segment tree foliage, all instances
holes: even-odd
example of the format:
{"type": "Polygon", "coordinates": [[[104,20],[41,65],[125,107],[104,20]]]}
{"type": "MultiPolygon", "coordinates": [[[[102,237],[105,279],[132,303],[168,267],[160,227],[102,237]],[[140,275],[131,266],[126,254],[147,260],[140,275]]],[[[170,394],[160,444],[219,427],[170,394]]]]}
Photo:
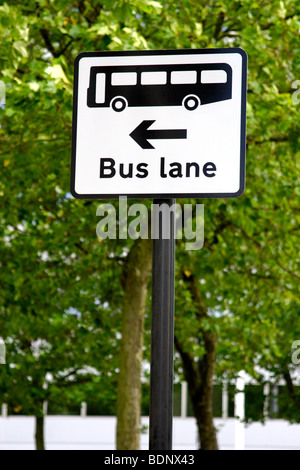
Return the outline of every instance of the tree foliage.
{"type": "Polygon", "coordinates": [[[227,0],[201,2],[192,0],[27,0],[10,0],[0,5],[0,78],[6,85],[6,108],[1,110],[0,187],[0,334],[6,339],[9,365],[0,369],[1,394],[26,408],[26,412],[40,414],[41,402],[50,396],[57,397],[57,386],[81,379],[90,366],[96,369],[104,383],[117,371],[120,324],[123,296],[120,279],[125,259],[133,245],[132,241],[98,241],[95,232],[97,203],[74,200],[69,193],[73,66],[75,56],[82,51],[111,50],[199,48],[236,46],[245,48],[249,58],[247,124],[247,177],[245,194],[236,200],[192,201],[205,203],[205,244],[200,252],[186,252],[182,243],[177,244],[176,334],[181,350],[195,362],[205,358],[205,335],[212,334],[218,337],[216,372],[234,374],[243,369],[258,379],[257,364],[273,373],[275,380],[284,379],[288,385],[291,419],[299,419],[299,401],[292,378],[295,367],[291,362],[291,343],[300,336],[298,317],[299,311],[299,102],[292,99],[293,83],[300,78],[299,2],[292,0],[266,2],[227,0]],[[191,279],[196,284],[199,296],[207,314],[201,316],[189,288],[191,279]],[[52,374],[52,386],[44,388],[46,373],[52,374]]]}

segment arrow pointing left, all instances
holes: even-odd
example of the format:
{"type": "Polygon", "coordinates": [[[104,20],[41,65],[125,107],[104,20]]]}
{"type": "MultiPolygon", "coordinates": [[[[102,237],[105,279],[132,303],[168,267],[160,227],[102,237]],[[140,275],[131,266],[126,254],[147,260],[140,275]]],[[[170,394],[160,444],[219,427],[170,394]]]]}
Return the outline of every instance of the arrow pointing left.
{"type": "Polygon", "coordinates": [[[156,139],[187,139],[187,129],[167,130],[150,130],[149,128],[156,120],[144,120],[132,131],[130,135],[135,142],[143,149],[154,149],[153,145],[147,140],[156,139]]]}

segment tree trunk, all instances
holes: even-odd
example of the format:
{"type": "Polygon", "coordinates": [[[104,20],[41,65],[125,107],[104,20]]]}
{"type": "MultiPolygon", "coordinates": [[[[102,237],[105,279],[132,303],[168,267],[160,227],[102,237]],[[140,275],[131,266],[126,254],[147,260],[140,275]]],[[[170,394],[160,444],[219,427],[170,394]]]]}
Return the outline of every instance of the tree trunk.
{"type": "Polygon", "coordinates": [[[218,450],[218,446],[216,432],[213,421],[213,384],[216,354],[217,338],[215,333],[210,333],[208,334],[204,334],[204,338],[206,353],[199,363],[199,372],[201,380],[199,389],[191,390],[191,396],[198,427],[201,446],[201,450],[218,450]]]}
{"type": "Polygon", "coordinates": [[[283,370],[283,376],[285,380],[288,393],[292,403],[293,403],[298,411],[300,410],[300,396],[299,392],[297,392],[298,389],[294,386],[293,382],[288,366],[286,366],[283,370]]]}
{"type": "Polygon", "coordinates": [[[198,288],[198,283],[193,277],[187,278],[185,277],[197,309],[196,319],[199,325],[199,340],[204,343],[205,354],[197,363],[192,352],[186,352],[184,339],[180,338],[175,333],[175,345],[180,355],[182,360],[185,378],[187,382],[194,413],[196,419],[201,446],[201,450],[218,450],[217,436],[213,420],[213,382],[216,357],[217,339],[216,333],[202,328],[202,319],[209,320],[209,317],[198,288]]]}
{"type": "Polygon", "coordinates": [[[195,362],[194,357],[191,353],[187,353],[183,350],[183,346],[175,335],[175,344],[182,360],[185,378],[188,384],[189,394],[191,399],[194,415],[196,419],[201,446],[201,450],[218,450],[216,431],[213,420],[213,382],[215,361],[217,338],[214,333],[206,334],[205,343],[206,353],[202,358],[199,364],[195,362]]]}
{"type": "Polygon", "coordinates": [[[144,317],[148,283],[149,276],[151,272],[152,260],[152,240],[138,240],[133,246],[128,256],[127,262],[123,272],[124,301],[122,327],[122,335],[120,355],[120,368],[118,385],[117,404],[117,450],[139,450],[140,442],[141,395],[141,371],[144,325],[144,317]]]}
{"type": "Polygon", "coordinates": [[[36,450],[45,450],[44,437],[44,416],[36,416],[35,419],[36,424],[35,435],[36,450]]]}

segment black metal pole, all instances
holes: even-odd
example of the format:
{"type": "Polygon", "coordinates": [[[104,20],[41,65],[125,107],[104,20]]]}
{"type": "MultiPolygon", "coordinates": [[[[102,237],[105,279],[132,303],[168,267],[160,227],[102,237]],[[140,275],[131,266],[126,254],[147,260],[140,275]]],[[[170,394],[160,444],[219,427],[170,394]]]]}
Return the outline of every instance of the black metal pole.
{"type": "MultiPolygon", "coordinates": [[[[152,319],[151,342],[150,399],[150,409],[149,450],[172,450],[173,391],[173,364],[174,342],[174,306],[175,284],[175,242],[174,233],[175,215],[169,210],[159,217],[159,238],[153,240],[152,298],[152,319]],[[170,234],[168,239],[162,239],[162,224],[167,221],[162,217],[170,217],[170,234]]],[[[153,201],[160,206],[165,203],[169,207],[176,203],[176,199],[166,199],[153,201]]]]}

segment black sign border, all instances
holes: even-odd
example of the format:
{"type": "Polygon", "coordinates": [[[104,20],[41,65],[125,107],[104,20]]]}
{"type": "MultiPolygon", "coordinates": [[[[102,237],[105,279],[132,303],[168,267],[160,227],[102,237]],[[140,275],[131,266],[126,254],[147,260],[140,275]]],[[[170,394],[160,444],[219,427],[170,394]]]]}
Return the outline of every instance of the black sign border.
{"type": "Polygon", "coordinates": [[[70,192],[75,199],[117,199],[123,195],[130,199],[141,199],[188,198],[231,198],[238,197],[244,192],[245,186],[246,145],[246,115],[247,93],[247,54],[242,48],[211,48],[206,49],[189,49],[167,50],[120,51],[83,52],[76,57],[74,65],[73,106],[72,137],[71,170],[70,192]],[[75,176],[76,154],[77,130],[78,89],[78,81],[79,63],[82,58],[91,57],[118,56],[166,55],[199,54],[219,54],[222,53],[237,53],[241,55],[242,59],[241,120],[240,162],[240,185],[239,190],[235,193],[168,193],[126,194],[122,193],[118,194],[78,194],[75,190],[75,176]]]}

